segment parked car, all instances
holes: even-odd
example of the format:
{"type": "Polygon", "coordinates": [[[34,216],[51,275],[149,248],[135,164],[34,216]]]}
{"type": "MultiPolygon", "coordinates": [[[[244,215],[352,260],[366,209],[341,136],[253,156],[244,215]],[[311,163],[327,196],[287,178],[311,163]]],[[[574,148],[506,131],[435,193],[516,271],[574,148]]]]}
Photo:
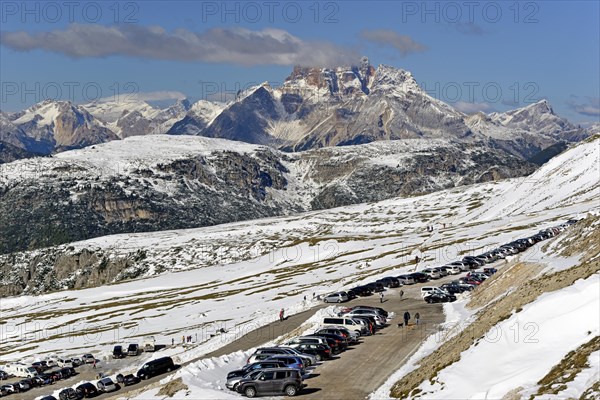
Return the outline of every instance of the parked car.
{"type": "Polygon", "coordinates": [[[447,294],[446,292],[439,288],[434,286],[424,286],[423,288],[422,286],[420,293],[421,293],[421,297],[424,298],[429,295],[433,293],[436,293],[447,294]]]}
{"type": "Polygon", "coordinates": [[[57,359],[57,365],[60,367],[73,367],[73,363],[71,359],[69,358],[66,358],[62,359],[57,359]]]}
{"type": "Polygon", "coordinates": [[[471,268],[481,266],[485,264],[485,260],[477,258],[478,257],[469,256],[465,256],[462,261],[467,263],[471,268]]]}
{"type": "Polygon", "coordinates": [[[305,344],[300,344],[295,348],[303,353],[304,353],[313,355],[316,359],[318,361],[329,359],[332,357],[332,352],[331,348],[327,345],[320,344],[304,343],[305,344]]]}
{"type": "MultiPolygon", "coordinates": [[[[323,333],[316,333],[312,334],[306,335],[306,337],[322,337],[324,338],[333,340],[339,351],[345,351],[348,347],[348,341],[345,337],[333,334],[323,333]]],[[[331,347],[330,342],[331,344],[330,340],[327,340],[328,344],[327,345],[331,347]]]]}
{"type": "Polygon", "coordinates": [[[361,334],[366,334],[367,332],[363,325],[358,323],[351,318],[341,317],[324,317],[321,321],[321,326],[325,327],[328,326],[343,326],[349,330],[356,331],[361,334]]]}
{"type": "Polygon", "coordinates": [[[10,384],[5,384],[0,387],[3,390],[7,393],[10,394],[18,393],[20,391],[19,386],[15,383],[8,383],[10,384]]]}
{"type": "Polygon", "coordinates": [[[258,348],[255,352],[255,354],[260,354],[283,355],[291,355],[299,357],[306,361],[306,365],[314,365],[317,361],[314,357],[307,354],[302,354],[295,349],[288,347],[283,346],[279,347],[258,348]]]}
{"type": "Polygon", "coordinates": [[[303,376],[305,372],[305,366],[301,358],[289,355],[275,355],[271,357],[270,356],[269,360],[283,361],[287,368],[292,368],[297,369],[303,376]]]}
{"type": "Polygon", "coordinates": [[[154,376],[173,371],[175,368],[173,361],[170,357],[163,357],[157,359],[146,362],[137,372],[137,377],[141,379],[147,379],[154,376]]]}
{"type": "Polygon", "coordinates": [[[87,364],[93,364],[95,360],[95,357],[91,354],[87,353],[89,354],[84,354],[81,358],[84,363],[87,364]]]}
{"type": "Polygon", "coordinates": [[[9,376],[5,371],[0,370],[0,380],[4,380],[9,378],[7,377],[9,376]]]}
{"type": "Polygon", "coordinates": [[[374,282],[366,285],[371,291],[376,293],[385,291],[385,289],[384,285],[380,282],[374,282]]]}
{"type": "Polygon", "coordinates": [[[459,286],[460,285],[453,284],[447,283],[449,284],[444,284],[440,286],[440,289],[450,294],[457,294],[466,291],[466,289],[459,286]]]}
{"type": "Polygon", "coordinates": [[[495,268],[484,268],[483,273],[489,276],[490,276],[496,273],[497,271],[497,269],[495,268]]]}
{"type": "Polygon", "coordinates": [[[424,283],[429,281],[430,279],[430,277],[426,274],[424,274],[420,272],[415,272],[408,275],[414,279],[416,283],[424,283]]]}
{"type": "Polygon", "coordinates": [[[446,265],[439,268],[445,270],[448,274],[453,275],[460,274],[462,271],[460,267],[456,265],[446,265]]]}
{"type": "Polygon", "coordinates": [[[456,298],[454,295],[441,293],[442,292],[434,292],[429,294],[423,299],[428,303],[436,303],[447,302],[451,302],[456,300],[456,298]]]}
{"type": "Polygon", "coordinates": [[[400,286],[400,283],[398,279],[394,277],[386,277],[377,281],[377,282],[381,282],[385,287],[395,288],[400,286]]]}
{"type": "Polygon", "coordinates": [[[439,279],[441,278],[441,274],[433,268],[425,268],[420,272],[426,275],[431,279],[439,279]]]}
{"type": "Polygon", "coordinates": [[[0,386],[0,397],[3,397],[8,395],[9,394],[7,390],[2,386],[0,386]]]}
{"type": "Polygon", "coordinates": [[[76,391],[83,397],[81,398],[89,398],[98,395],[98,390],[95,385],[89,382],[86,382],[76,387],[76,391]]]}
{"type": "Polygon", "coordinates": [[[469,265],[465,262],[460,261],[456,261],[449,264],[447,265],[457,266],[459,267],[461,271],[467,271],[470,269],[469,265]]]}
{"type": "Polygon", "coordinates": [[[350,289],[359,296],[363,297],[365,296],[369,296],[373,293],[371,289],[365,285],[362,286],[358,286],[354,288],[350,289]]]}
{"type": "Polygon", "coordinates": [[[117,345],[113,347],[112,358],[116,359],[125,358],[127,355],[127,351],[126,353],[121,345],[117,345]]]}
{"type": "Polygon", "coordinates": [[[136,384],[140,382],[140,378],[139,378],[132,374],[128,374],[123,377],[123,382],[124,386],[128,386],[136,384]]]}
{"type": "Polygon", "coordinates": [[[347,295],[349,300],[352,300],[357,298],[358,294],[354,289],[350,289],[346,291],[347,295]]]}
{"type": "Polygon", "coordinates": [[[108,377],[100,379],[97,383],[97,387],[98,391],[105,393],[114,392],[112,391],[117,391],[119,388],[116,383],[113,382],[111,378],[108,377]]]}
{"type": "MultiPolygon", "coordinates": [[[[236,391],[240,381],[247,379],[252,380],[256,379],[260,375],[262,371],[261,369],[257,370],[246,371],[243,375],[239,376],[234,376],[228,377],[226,383],[226,387],[231,390],[236,391]]],[[[275,367],[278,368],[285,368],[282,362],[281,367],[275,367]]],[[[236,372],[238,371],[233,371],[236,372]]]]}
{"type": "Polygon", "coordinates": [[[329,327],[325,327],[314,332],[317,334],[322,333],[333,334],[345,337],[348,342],[358,342],[360,335],[355,331],[350,331],[346,329],[342,328],[329,327]]]}
{"type": "Polygon", "coordinates": [[[347,318],[351,318],[365,316],[374,317],[376,325],[380,327],[386,325],[386,319],[375,310],[355,309],[350,312],[343,315],[343,317],[347,318]]]}
{"type": "Polygon", "coordinates": [[[31,386],[28,381],[24,380],[20,380],[22,381],[16,382],[17,387],[18,385],[19,392],[27,391],[27,390],[31,389],[31,386]]]}
{"type": "Polygon", "coordinates": [[[70,388],[65,388],[59,392],[59,400],[79,400],[84,397],[75,390],[76,389],[70,388]]]}
{"type": "Polygon", "coordinates": [[[349,300],[348,296],[346,292],[335,292],[337,293],[332,293],[328,295],[326,295],[323,299],[325,303],[340,303],[345,302],[349,300]]]}
{"type": "Polygon", "coordinates": [[[77,357],[76,357],[71,358],[71,359],[73,366],[73,367],[77,367],[82,365],[83,364],[83,360],[81,358],[77,357]]]}
{"type": "Polygon", "coordinates": [[[51,396],[45,396],[40,399],[41,400],[58,400],[55,397],[50,395],[51,396]]]}
{"type": "Polygon", "coordinates": [[[381,315],[387,318],[389,314],[388,313],[386,310],[380,307],[369,306],[363,305],[356,305],[358,306],[354,306],[353,309],[368,309],[375,310],[381,315]]]}
{"type": "Polygon", "coordinates": [[[281,368],[285,367],[285,363],[282,361],[271,360],[267,361],[261,361],[249,364],[247,364],[239,370],[235,370],[228,373],[227,378],[228,379],[236,377],[240,377],[245,375],[252,371],[269,368],[281,368]]]}
{"type": "Polygon", "coordinates": [[[127,350],[127,356],[137,356],[140,354],[141,350],[138,344],[136,343],[130,343],[127,350]]]}
{"type": "Polygon", "coordinates": [[[402,285],[409,285],[414,284],[416,283],[414,277],[413,277],[409,275],[401,275],[397,276],[397,278],[402,285]]]}
{"type": "Polygon", "coordinates": [[[255,376],[253,375],[240,381],[236,389],[237,392],[245,395],[250,398],[260,395],[280,395],[284,394],[288,396],[293,396],[299,393],[306,385],[302,383],[302,378],[299,372],[292,369],[265,369],[255,376]]]}

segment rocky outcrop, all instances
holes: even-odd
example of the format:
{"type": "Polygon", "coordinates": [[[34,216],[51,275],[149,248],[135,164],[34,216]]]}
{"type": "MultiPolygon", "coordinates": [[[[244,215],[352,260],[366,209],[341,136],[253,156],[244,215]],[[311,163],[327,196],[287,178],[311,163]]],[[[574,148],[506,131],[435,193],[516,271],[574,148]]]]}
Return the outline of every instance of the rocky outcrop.
{"type": "Polygon", "coordinates": [[[524,175],[533,171],[533,165],[502,152],[490,151],[484,146],[441,140],[418,140],[379,142],[366,145],[328,148],[293,154],[283,153],[264,146],[252,146],[236,142],[185,136],[163,136],[136,137],[62,154],[58,157],[26,160],[5,164],[0,172],[0,254],[39,248],[117,233],[146,232],[197,227],[333,207],[430,192],[459,185],[524,175]]]}

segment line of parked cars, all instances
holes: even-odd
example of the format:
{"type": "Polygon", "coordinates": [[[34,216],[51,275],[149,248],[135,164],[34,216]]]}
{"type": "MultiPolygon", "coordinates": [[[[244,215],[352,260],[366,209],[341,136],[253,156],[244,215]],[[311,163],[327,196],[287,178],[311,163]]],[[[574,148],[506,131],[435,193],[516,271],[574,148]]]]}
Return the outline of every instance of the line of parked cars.
{"type": "MultiPolygon", "coordinates": [[[[143,380],[165,373],[173,371],[176,367],[173,361],[170,357],[162,357],[147,362],[143,364],[136,374],[117,374],[115,378],[116,382],[110,377],[103,377],[95,383],[89,382],[85,382],[73,387],[64,388],[59,393],[59,400],[79,400],[96,396],[103,393],[110,393],[120,390],[122,386],[128,386],[136,384],[143,380]]],[[[45,396],[40,400],[58,400],[53,396],[45,396]]]]}
{"type": "Polygon", "coordinates": [[[497,248],[483,253],[476,256],[466,256],[461,261],[457,261],[437,268],[426,268],[420,272],[424,274],[430,279],[438,279],[449,274],[460,273],[455,271],[455,267],[461,271],[470,271],[464,276],[457,280],[445,284],[438,287],[432,286],[425,286],[421,288],[421,295],[424,300],[429,303],[451,302],[456,300],[456,294],[472,290],[481,284],[498,270],[494,268],[484,268],[480,271],[473,271],[473,270],[500,259],[504,259],[508,256],[516,254],[525,250],[537,243],[555,236],[577,222],[576,220],[570,220],[560,225],[539,231],[537,234],[516,240],[500,246],[497,248]]]}
{"type": "Polygon", "coordinates": [[[293,396],[299,393],[307,386],[303,381],[319,363],[331,359],[336,355],[346,350],[351,345],[359,343],[361,337],[370,335],[387,324],[388,313],[383,308],[366,306],[358,306],[342,309],[338,315],[323,317],[319,327],[313,333],[295,337],[280,346],[259,348],[249,357],[245,366],[240,369],[229,372],[227,376],[226,388],[249,397],[264,395],[282,395],[293,396]]]}
{"type": "Polygon", "coordinates": [[[0,386],[0,397],[27,391],[34,388],[53,384],[58,381],[69,378],[78,374],[75,368],[89,361],[89,357],[93,357],[90,353],[82,357],[51,359],[35,362],[29,365],[21,363],[13,363],[5,364],[0,372],[0,379],[4,380],[13,377],[22,378],[18,381],[4,384],[0,386]]]}
{"type": "Polygon", "coordinates": [[[456,301],[456,294],[471,290],[478,286],[488,277],[497,271],[493,268],[485,268],[481,271],[472,271],[492,262],[523,251],[537,243],[555,236],[577,222],[577,220],[570,220],[562,224],[542,230],[531,236],[515,240],[500,246],[494,249],[475,256],[465,256],[462,260],[453,262],[437,267],[429,267],[417,272],[395,276],[389,276],[367,284],[354,287],[348,290],[336,292],[323,296],[323,301],[327,303],[341,303],[349,301],[360,296],[369,296],[374,293],[383,292],[388,288],[392,288],[419,283],[425,283],[451,275],[458,275],[467,271],[468,274],[456,280],[438,287],[435,291],[428,290],[422,293],[423,299],[430,303],[456,301]]]}

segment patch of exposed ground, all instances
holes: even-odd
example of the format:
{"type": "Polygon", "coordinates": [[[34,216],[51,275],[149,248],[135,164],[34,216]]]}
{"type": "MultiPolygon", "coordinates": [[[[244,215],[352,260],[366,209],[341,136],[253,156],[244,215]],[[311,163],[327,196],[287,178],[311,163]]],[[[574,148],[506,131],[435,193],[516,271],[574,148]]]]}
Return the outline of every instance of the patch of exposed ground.
{"type": "MultiPolygon", "coordinates": [[[[600,229],[592,229],[598,225],[599,217],[590,217],[589,220],[583,221],[559,237],[563,242],[562,254],[566,256],[568,252],[582,255],[580,264],[567,270],[560,271],[543,275],[531,280],[511,282],[516,287],[504,295],[502,289],[511,286],[510,281],[495,290],[502,296],[491,302],[487,296],[475,301],[471,306],[487,304],[475,316],[474,322],[448,342],[443,344],[431,354],[420,361],[419,367],[409,373],[393,385],[390,396],[398,398],[419,397],[419,391],[418,386],[425,381],[434,381],[439,371],[459,361],[462,353],[478,342],[491,328],[528,304],[536,300],[541,294],[555,291],[568,287],[578,280],[587,278],[600,270],[600,259],[599,255],[600,229]],[[574,245],[574,250],[568,249],[574,245]],[[577,240],[578,236],[582,242],[577,240]]],[[[514,270],[512,279],[517,279],[527,266],[525,265],[514,270]]],[[[501,272],[508,273],[511,268],[501,272]]],[[[487,286],[489,282],[485,282],[483,287],[487,286]]],[[[503,278],[497,277],[498,282],[503,278]]]]}
{"type": "Polygon", "coordinates": [[[529,400],[533,400],[537,396],[541,396],[551,394],[557,394],[566,389],[567,389],[567,383],[572,382],[575,378],[582,370],[590,367],[588,360],[591,354],[596,351],[600,350],[600,336],[597,336],[569,353],[556,365],[551,369],[549,373],[538,382],[539,387],[537,393],[531,396],[529,400]]]}
{"type": "Polygon", "coordinates": [[[167,398],[171,398],[180,391],[185,390],[189,390],[188,386],[184,384],[181,377],[172,380],[167,383],[161,387],[157,394],[159,396],[166,396],[167,398]]]}

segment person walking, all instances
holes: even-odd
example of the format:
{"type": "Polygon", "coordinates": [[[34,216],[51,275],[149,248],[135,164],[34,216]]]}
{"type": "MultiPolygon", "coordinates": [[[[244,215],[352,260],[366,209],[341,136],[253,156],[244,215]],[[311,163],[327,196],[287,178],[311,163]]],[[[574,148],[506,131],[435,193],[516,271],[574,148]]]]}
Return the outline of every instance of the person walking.
{"type": "Polygon", "coordinates": [[[384,296],[383,292],[380,292],[380,303],[383,303],[384,297],[384,296]]]}
{"type": "Polygon", "coordinates": [[[404,294],[403,290],[400,290],[400,299],[402,300],[404,294]]]}
{"type": "Polygon", "coordinates": [[[94,356],[93,365],[93,369],[96,369],[96,360],[94,356]]]}
{"type": "Polygon", "coordinates": [[[285,309],[281,308],[279,315],[280,322],[283,322],[284,320],[284,310],[285,309]]]}
{"type": "Polygon", "coordinates": [[[174,346],[174,338],[172,338],[172,346],[174,346]]]}
{"type": "Polygon", "coordinates": [[[404,326],[406,326],[407,328],[410,318],[410,313],[407,311],[406,311],[403,316],[404,318],[404,326]]]}
{"type": "Polygon", "coordinates": [[[417,312],[414,317],[415,318],[415,322],[417,326],[418,324],[419,326],[420,314],[417,312]]]}

